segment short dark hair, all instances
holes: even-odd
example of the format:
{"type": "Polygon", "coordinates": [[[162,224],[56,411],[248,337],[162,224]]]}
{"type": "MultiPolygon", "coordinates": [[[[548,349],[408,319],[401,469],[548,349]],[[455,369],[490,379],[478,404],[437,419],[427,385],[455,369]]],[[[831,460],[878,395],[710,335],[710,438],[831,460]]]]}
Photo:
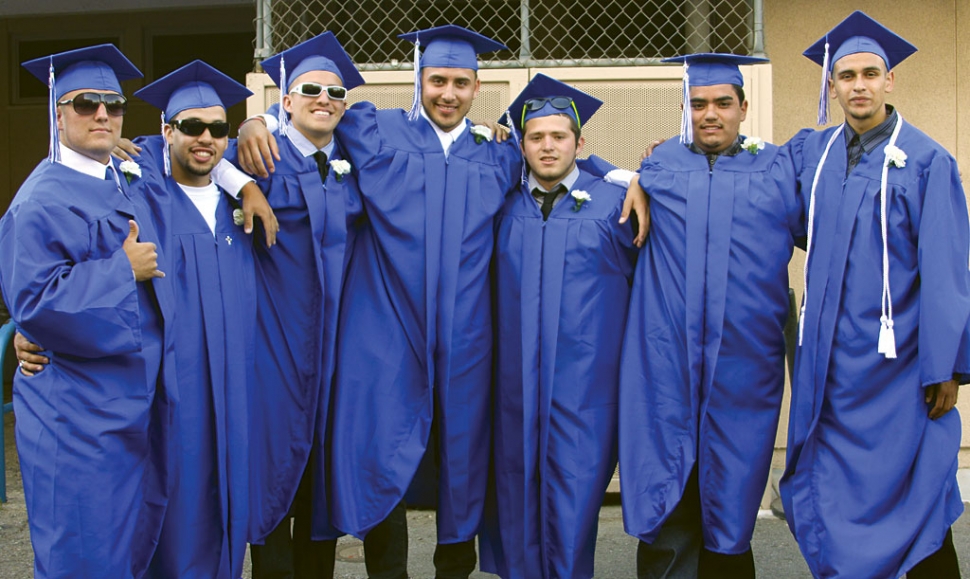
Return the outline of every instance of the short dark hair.
{"type": "Polygon", "coordinates": [[[739,105],[745,102],[745,94],[742,86],[735,84],[730,85],[733,87],[736,94],[739,100],[739,105]]]}

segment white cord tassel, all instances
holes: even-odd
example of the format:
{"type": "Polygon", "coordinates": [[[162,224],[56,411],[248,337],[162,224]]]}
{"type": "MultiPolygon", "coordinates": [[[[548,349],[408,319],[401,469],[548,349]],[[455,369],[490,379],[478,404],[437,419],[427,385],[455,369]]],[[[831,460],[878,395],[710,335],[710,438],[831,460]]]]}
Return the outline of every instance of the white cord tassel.
{"type": "MultiPolygon", "coordinates": [[[[505,115],[505,121],[510,130],[510,139],[518,146],[521,140],[521,138],[518,133],[510,109],[507,109],[505,115]]],[[[523,185],[528,185],[528,171],[526,163],[523,161],[520,175],[520,179],[523,185]]]]}
{"type": "Polygon", "coordinates": [[[822,68],[821,87],[819,97],[818,108],[817,125],[821,126],[828,123],[829,104],[828,93],[829,61],[830,57],[829,52],[829,44],[826,40],[822,68]]]}
{"type": "Polygon", "coordinates": [[[55,82],[55,71],[52,56],[50,59],[48,84],[49,86],[49,105],[48,109],[49,115],[49,136],[50,140],[49,147],[49,162],[53,163],[60,161],[59,140],[59,134],[57,126],[57,110],[55,82]]]}
{"type": "Polygon", "coordinates": [[[683,92],[682,117],[680,141],[682,144],[689,145],[693,143],[692,114],[690,103],[689,74],[689,65],[685,60],[683,75],[683,92]]]}
{"type": "MultiPolygon", "coordinates": [[[[888,184],[888,170],[891,160],[889,154],[885,153],[881,179],[880,208],[881,212],[880,219],[882,242],[882,260],[883,278],[881,304],[880,328],[877,348],[877,352],[883,354],[888,360],[897,358],[896,348],[889,276],[889,267],[887,218],[887,199],[889,195],[888,184]]],[[[887,148],[894,147],[902,125],[902,119],[900,115],[895,126],[887,148]]]]}
{"type": "Polygon", "coordinates": [[[164,174],[166,177],[171,175],[170,148],[165,137],[165,129],[166,123],[164,110],[161,114],[161,129],[163,140],[163,156],[164,174]]]}
{"type": "Polygon", "coordinates": [[[283,106],[282,99],[283,95],[288,94],[288,85],[285,64],[285,56],[281,55],[280,60],[280,82],[281,94],[279,106],[278,117],[279,128],[278,131],[281,136],[287,136],[288,130],[288,116],[283,106]]]}
{"type": "Polygon", "coordinates": [[[808,220],[805,264],[803,270],[803,296],[802,303],[799,314],[799,335],[798,346],[802,345],[803,338],[804,320],[808,295],[808,281],[809,259],[812,247],[814,231],[814,222],[816,190],[820,175],[830,150],[834,143],[844,131],[844,122],[833,134],[828,142],[814,174],[808,209],[808,220]]]}
{"type": "Polygon", "coordinates": [[[411,108],[408,114],[408,119],[412,121],[418,119],[420,115],[421,99],[421,81],[420,58],[420,39],[416,37],[415,42],[413,59],[414,63],[414,94],[411,108]]]}

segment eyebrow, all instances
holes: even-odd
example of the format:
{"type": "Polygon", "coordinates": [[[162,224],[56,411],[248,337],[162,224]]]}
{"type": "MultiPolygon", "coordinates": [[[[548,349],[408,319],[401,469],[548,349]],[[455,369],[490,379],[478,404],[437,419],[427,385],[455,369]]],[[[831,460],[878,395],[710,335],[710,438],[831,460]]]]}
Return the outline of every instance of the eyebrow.
{"type": "Polygon", "coordinates": [[[712,99],[696,98],[691,98],[690,101],[691,104],[704,104],[710,102],[721,103],[735,101],[734,97],[730,95],[723,95],[725,96],[717,97],[712,99]]]}

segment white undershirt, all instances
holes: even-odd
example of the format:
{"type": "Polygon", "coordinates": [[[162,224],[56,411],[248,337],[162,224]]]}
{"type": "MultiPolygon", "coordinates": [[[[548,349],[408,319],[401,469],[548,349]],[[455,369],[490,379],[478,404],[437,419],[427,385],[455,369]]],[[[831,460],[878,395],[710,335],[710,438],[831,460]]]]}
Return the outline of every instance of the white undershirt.
{"type": "Polygon", "coordinates": [[[422,105],[420,112],[421,116],[425,118],[434,130],[440,141],[445,155],[447,156],[451,145],[456,141],[467,128],[467,124],[464,118],[461,121],[455,128],[450,131],[445,131],[438,126],[430,117],[422,105]]]}
{"type": "Polygon", "coordinates": [[[219,189],[214,183],[210,182],[209,184],[203,187],[195,187],[179,184],[179,186],[185,193],[193,203],[215,236],[216,212],[220,199],[221,193],[219,189]]]}

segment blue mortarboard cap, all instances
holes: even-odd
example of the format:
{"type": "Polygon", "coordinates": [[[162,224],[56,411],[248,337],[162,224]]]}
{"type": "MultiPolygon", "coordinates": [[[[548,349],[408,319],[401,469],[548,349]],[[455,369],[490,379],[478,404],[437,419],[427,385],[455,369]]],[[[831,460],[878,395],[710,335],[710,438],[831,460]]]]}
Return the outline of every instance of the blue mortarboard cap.
{"type": "Polygon", "coordinates": [[[601,100],[560,81],[541,73],[539,73],[530,81],[509,107],[509,115],[515,127],[520,133],[524,132],[525,121],[535,118],[559,114],[564,114],[574,119],[580,127],[588,121],[603,104],[601,100]],[[556,97],[567,97],[571,102],[567,109],[558,108],[551,102],[546,102],[537,110],[526,110],[526,103],[531,100],[545,98],[550,99],[556,97]]]}
{"type": "Polygon", "coordinates": [[[825,125],[828,121],[828,103],[827,86],[829,73],[836,62],[845,56],[858,53],[871,53],[882,57],[888,71],[917,51],[916,47],[861,11],[855,11],[803,52],[804,56],[822,66],[822,76],[818,109],[818,125],[825,125]]]}
{"type": "Polygon", "coordinates": [[[120,81],[143,77],[142,73],[113,45],[109,43],[64,52],[39,58],[24,62],[22,66],[42,82],[47,83],[49,90],[49,101],[48,106],[50,139],[48,160],[52,163],[60,159],[58,144],[59,140],[56,120],[56,103],[67,93],[82,89],[112,91],[122,94],[120,81]]]}
{"type": "Polygon", "coordinates": [[[188,109],[218,106],[228,108],[254,94],[243,85],[201,60],[195,60],[144,87],[136,92],[136,96],[156,107],[163,110],[163,121],[168,122],[180,112],[188,109]]]}
{"type": "Polygon", "coordinates": [[[766,58],[717,53],[698,53],[689,55],[679,56],[663,59],[662,62],[669,63],[687,63],[689,70],[689,86],[710,86],[724,84],[744,85],[743,77],[739,69],[739,65],[749,65],[769,62],[766,58]]]}
{"type": "Polygon", "coordinates": [[[508,50],[505,45],[478,33],[456,25],[446,25],[399,35],[399,38],[412,42],[424,47],[420,60],[420,68],[427,67],[463,68],[478,70],[478,54],[500,50],[508,50]]]}
{"type": "Polygon", "coordinates": [[[916,47],[861,11],[855,11],[806,50],[803,55],[820,65],[824,66],[829,72],[836,61],[847,55],[864,52],[876,54],[884,60],[888,70],[892,69],[898,64],[917,51],[916,47]],[[826,64],[826,44],[828,44],[828,52],[831,56],[826,64]]]}
{"type": "Polygon", "coordinates": [[[284,92],[288,91],[293,80],[306,72],[320,70],[330,72],[337,75],[348,90],[366,83],[349,56],[333,33],[328,31],[321,34],[265,59],[260,63],[263,69],[284,92]],[[287,86],[281,86],[285,82],[287,86]]]}
{"type": "Polygon", "coordinates": [[[22,63],[23,67],[40,80],[50,86],[50,70],[52,66],[55,80],[54,98],[59,99],[66,93],[80,89],[107,90],[121,93],[120,81],[143,77],[142,73],[113,45],[109,43],[65,52],[38,58],[22,63]]]}
{"type": "Polygon", "coordinates": [[[738,55],[726,53],[697,53],[662,59],[666,63],[682,63],[684,67],[682,93],[683,91],[682,121],[680,139],[681,143],[688,144],[692,143],[693,135],[690,101],[690,87],[698,87],[728,84],[744,86],[743,77],[739,69],[739,65],[750,65],[770,62],[767,58],[738,55]]]}

